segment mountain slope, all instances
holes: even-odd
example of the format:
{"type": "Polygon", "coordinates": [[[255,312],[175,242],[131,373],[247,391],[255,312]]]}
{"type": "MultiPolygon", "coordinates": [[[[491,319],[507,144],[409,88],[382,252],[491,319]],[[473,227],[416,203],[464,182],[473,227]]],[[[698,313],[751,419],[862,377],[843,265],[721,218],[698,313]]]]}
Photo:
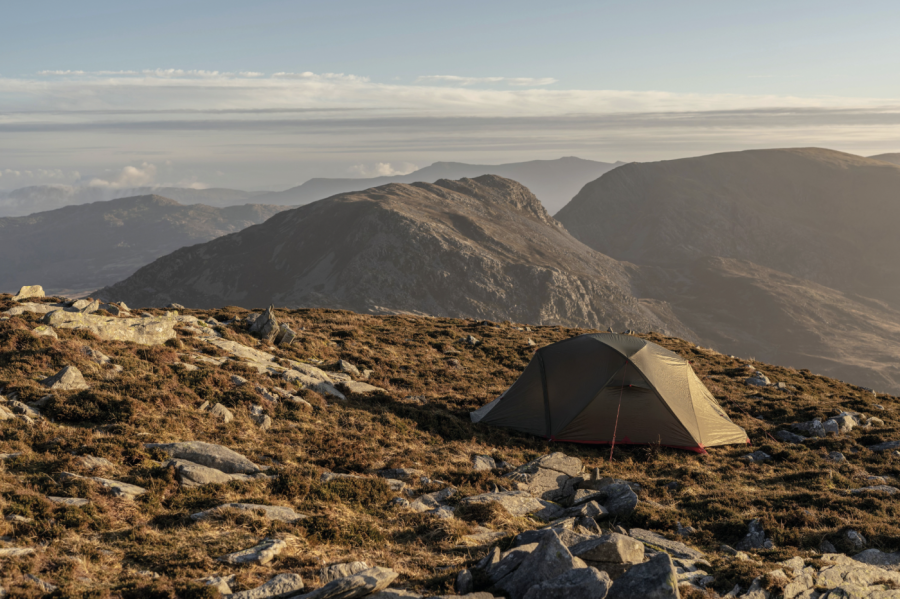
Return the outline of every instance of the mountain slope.
{"type": "Polygon", "coordinates": [[[217,207],[234,206],[256,200],[263,192],[250,192],[239,190],[220,188],[197,189],[173,187],[141,187],[125,189],[112,189],[103,187],[56,185],[43,185],[19,188],[5,194],[0,193],[0,216],[22,216],[55,209],[70,205],[77,205],[122,198],[149,195],[157,195],[172,199],[184,204],[201,204],[217,207]]]}
{"type": "Polygon", "coordinates": [[[362,190],[390,183],[434,182],[440,179],[472,178],[487,174],[493,174],[520,182],[535,194],[550,213],[557,211],[585,184],[622,163],[607,163],[585,160],[575,157],[566,157],[555,160],[543,160],[495,165],[481,165],[447,162],[439,162],[406,175],[358,179],[337,179],[315,178],[297,187],[281,192],[267,194],[259,200],[267,203],[300,205],[341,193],[362,190]]]}
{"type": "Polygon", "coordinates": [[[262,224],[204,244],[177,251],[145,267],[126,280],[97,292],[106,299],[156,306],[176,302],[191,306],[266,305],[343,308],[366,312],[402,311],[548,324],[590,323],[594,326],[677,331],[690,334],[675,323],[664,323],[632,295],[623,265],[584,246],[565,232],[528,190],[516,182],[490,175],[477,178],[431,183],[391,184],[361,192],[344,194],[282,213],[262,224]]]}
{"type": "Polygon", "coordinates": [[[156,258],[184,246],[203,242],[263,221],[285,208],[276,206],[252,205],[218,208],[201,205],[184,206],[173,200],[155,195],[143,196],[67,207],[23,217],[0,217],[0,290],[14,291],[21,285],[39,282],[51,293],[66,291],[88,291],[124,278],[156,258]]]}
{"type": "Polygon", "coordinates": [[[900,153],[887,153],[883,154],[875,155],[869,157],[870,159],[888,163],[898,165],[900,165],[900,153]]]}
{"type": "Polygon", "coordinates": [[[879,298],[900,307],[900,236],[895,235],[900,219],[900,168],[883,162],[828,150],[802,149],[744,151],[653,163],[623,165],[584,187],[556,216],[574,236],[602,253],[638,264],[681,265],[702,256],[716,256],[744,260],[850,293],[879,298]]]}

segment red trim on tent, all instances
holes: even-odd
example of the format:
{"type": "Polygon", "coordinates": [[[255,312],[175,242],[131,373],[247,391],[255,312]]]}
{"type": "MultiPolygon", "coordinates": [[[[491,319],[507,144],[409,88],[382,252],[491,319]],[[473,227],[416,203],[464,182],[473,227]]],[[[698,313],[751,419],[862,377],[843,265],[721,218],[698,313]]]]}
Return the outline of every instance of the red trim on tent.
{"type": "MultiPolygon", "coordinates": [[[[692,451],[699,454],[707,454],[704,445],[702,443],[695,446],[680,446],[663,444],[662,446],[672,448],[692,451]]],[[[586,444],[606,445],[611,443],[608,441],[585,441],[562,439],[558,439],[550,436],[549,441],[586,444]]],[[[622,440],[624,441],[617,441],[618,444],[639,445],[650,445],[650,443],[637,443],[622,440]]]]}

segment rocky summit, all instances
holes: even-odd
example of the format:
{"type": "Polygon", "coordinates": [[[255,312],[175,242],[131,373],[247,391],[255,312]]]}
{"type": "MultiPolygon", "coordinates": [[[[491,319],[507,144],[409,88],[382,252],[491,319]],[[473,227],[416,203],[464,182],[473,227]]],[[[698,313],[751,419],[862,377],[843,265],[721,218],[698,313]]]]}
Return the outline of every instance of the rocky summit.
{"type": "Polygon", "coordinates": [[[656,446],[565,444],[471,422],[468,413],[494,399],[516,380],[539,347],[594,330],[407,315],[371,315],[335,310],[136,308],[38,295],[32,289],[21,302],[0,294],[0,597],[107,597],[350,598],[588,599],[599,598],[886,598],[900,595],[900,531],[895,512],[900,441],[900,400],[802,370],[737,359],[658,332],[644,337],[684,357],[732,419],[746,430],[753,444],[710,448],[705,455],[656,446]],[[160,335],[126,333],[143,320],[157,324],[160,335]]]}
{"type": "Polygon", "coordinates": [[[435,183],[394,184],[337,196],[279,214],[260,226],[173,253],[146,266],[127,279],[97,292],[98,297],[133,304],[164,306],[172,302],[199,307],[235,305],[343,308],[366,313],[409,313],[526,322],[666,331],[673,334],[690,335],[673,319],[662,318],[634,296],[623,265],[582,245],[563,229],[524,185],[488,174],[474,179],[440,180],[435,183]]]}

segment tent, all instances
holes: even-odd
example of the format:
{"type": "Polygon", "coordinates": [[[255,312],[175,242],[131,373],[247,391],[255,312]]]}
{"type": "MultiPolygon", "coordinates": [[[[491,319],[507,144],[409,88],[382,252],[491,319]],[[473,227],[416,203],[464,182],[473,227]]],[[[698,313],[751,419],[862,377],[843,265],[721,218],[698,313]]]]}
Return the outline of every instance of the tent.
{"type": "Polygon", "coordinates": [[[500,397],[471,414],[472,421],[509,428],[558,441],[589,443],[659,444],[705,453],[705,447],[749,442],[746,432],[732,421],[696,375],[688,362],[662,347],[634,336],[602,333],[581,335],[539,349],[519,379],[500,397]]]}

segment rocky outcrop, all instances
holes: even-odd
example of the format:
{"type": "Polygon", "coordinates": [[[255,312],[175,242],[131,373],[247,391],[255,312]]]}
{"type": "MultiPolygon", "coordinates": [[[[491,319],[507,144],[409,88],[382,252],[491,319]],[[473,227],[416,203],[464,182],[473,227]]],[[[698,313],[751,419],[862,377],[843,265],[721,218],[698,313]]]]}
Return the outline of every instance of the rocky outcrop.
{"type": "Polygon", "coordinates": [[[40,285],[33,285],[31,286],[22,286],[17,293],[12,297],[12,301],[18,302],[27,299],[46,297],[43,287],[40,285]]]}
{"type": "Polygon", "coordinates": [[[149,443],[144,445],[148,449],[157,449],[164,452],[174,458],[185,460],[230,474],[254,474],[260,472],[261,468],[242,455],[230,449],[220,445],[196,441],[189,442],[165,443],[149,443]]]}

